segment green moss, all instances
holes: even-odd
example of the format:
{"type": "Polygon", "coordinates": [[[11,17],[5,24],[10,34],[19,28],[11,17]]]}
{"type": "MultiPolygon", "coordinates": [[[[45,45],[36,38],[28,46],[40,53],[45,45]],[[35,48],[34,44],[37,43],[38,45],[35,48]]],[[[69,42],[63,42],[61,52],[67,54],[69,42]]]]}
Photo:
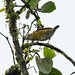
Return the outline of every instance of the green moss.
{"type": "Polygon", "coordinates": [[[21,75],[21,70],[19,65],[18,64],[14,64],[16,65],[12,65],[7,71],[6,69],[5,75],[21,75]]]}

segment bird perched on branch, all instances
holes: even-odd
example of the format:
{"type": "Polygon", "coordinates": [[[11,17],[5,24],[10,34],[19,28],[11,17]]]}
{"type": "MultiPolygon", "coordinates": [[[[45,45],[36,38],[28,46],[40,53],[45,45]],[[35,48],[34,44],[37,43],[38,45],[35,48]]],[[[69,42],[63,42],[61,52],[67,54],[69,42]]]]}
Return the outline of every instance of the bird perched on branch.
{"type": "Polygon", "coordinates": [[[56,26],[53,28],[41,28],[37,30],[30,34],[29,33],[27,37],[26,40],[39,41],[44,41],[49,39],[50,40],[56,30],[59,26],[58,24],[57,26],[56,26]]]}

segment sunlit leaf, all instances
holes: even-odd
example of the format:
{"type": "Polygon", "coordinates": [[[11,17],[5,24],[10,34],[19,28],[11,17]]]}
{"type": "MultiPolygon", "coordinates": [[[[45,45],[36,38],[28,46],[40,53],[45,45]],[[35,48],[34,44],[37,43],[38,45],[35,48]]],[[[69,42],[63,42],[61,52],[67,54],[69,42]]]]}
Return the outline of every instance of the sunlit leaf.
{"type": "Polygon", "coordinates": [[[26,48],[21,52],[25,52],[24,53],[29,50],[26,48]]]}
{"type": "Polygon", "coordinates": [[[28,0],[25,1],[28,2],[28,0]]]}
{"type": "Polygon", "coordinates": [[[41,20],[39,18],[38,23],[39,27],[41,24],[41,20]]]}
{"type": "Polygon", "coordinates": [[[28,57],[28,61],[31,61],[33,58],[34,57],[28,57]]]}
{"type": "Polygon", "coordinates": [[[36,53],[40,51],[40,50],[33,49],[32,52],[32,53],[36,53]]]}
{"type": "Polygon", "coordinates": [[[53,59],[56,55],[53,49],[46,47],[44,47],[44,52],[43,50],[44,57],[48,57],[52,59],[52,57],[53,59]]]}
{"type": "Polygon", "coordinates": [[[22,52],[28,55],[29,55],[29,49],[27,48],[25,48],[22,52]]]}
{"type": "Polygon", "coordinates": [[[2,12],[6,9],[5,8],[1,8],[3,9],[0,9],[0,12],[2,12]]]}

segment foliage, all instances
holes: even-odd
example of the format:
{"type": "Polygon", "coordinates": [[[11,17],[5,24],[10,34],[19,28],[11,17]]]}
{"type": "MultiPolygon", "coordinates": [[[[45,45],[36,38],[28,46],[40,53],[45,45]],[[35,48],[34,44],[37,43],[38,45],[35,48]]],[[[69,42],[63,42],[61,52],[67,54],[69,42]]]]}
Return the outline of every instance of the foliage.
{"type": "Polygon", "coordinates": [[[43,13],[49,13],[55,10],[56,8],[55,4],[53,3],[55,2],[50,1],[46,3],[40,8],[42,9],[38,10],[43,13]]]}
{"type": "Polygon", "coordinates": [[[44,57],[49,57],[51,59],[55,57],[56,55],[53,49],[47,48],[49,47],[44,47],[44,52],[43,50],[44,57]]]}
{"type": "MultiPolygon", "coordinates": [[[[21,8],[20,10],[15,12],[14,8],[17,6],[18,8],[17,2],[16,4],[15,0],[14,0],[14,4],[12,1],[13,0],[8,1],[10,0],[6,0],[5,8],[2,8],[0,11],[1,12],[5,10],[6,14],[7,14],[6,18],[10,20],[8,21],[9,23],[9,27],[10,33],[13,39],[13,42],[15,46],[16,50],[16,55],[19,57],[17,53],[17,51],[18,53],[17,48],[19,45],[17,45],[18,41],[18,37],[19,35],[18,30],[16,26],[16,20],[20,18],[20,16],[19,18],[20,14],[26,11],[26,19],[30,19],[29,18],[31,14],[34,15],[35,19],[31,24],[31,25],[30,29],[28,25],[24,24],[22,25],[24,25],[22,29],[23,29],[23,33],[23,34],[20,34],[24,36],[23,37],[22,40],[23,39],[21,48],[22,50],[22,54],[19,54],[23,56],[23,58],[20,57],[19,60],[20,58],[19,62],[17,59],[17,61],[20,65],[21,66],[21,62],[22,60],[26,62],[27,63],[28,63],[33,60],[33,59],[35,56],[36,53],[38,56],[36,56],[36,63],[38,67],[39,71],[44,72],[42,73],[47,74],[51,72],[53,64],[52,57],[53,59],[55,55],[54,51],[49,48],[45,47],[44,48],[44,53],[43,51],[44,55],[45,58],[40,58],[40,56],[38,52],[40,52],[40,50],[34,49],[31,50],[31,47],[27,44],[25,44],[26,48],[23,48],[24,40],[27,38],[23,38],[26,37],[29,32],[31,29],[33,22],[36,21],[36,23],[35,27],[38,28],[44,27],[42,24],[42,23],[38,14],[38,12],[45,13],[50,13],[56,9],[55,3],[51,1],[49,1],[44,4],[43,4],[41,8],[38,7],[39,3],[41,0],[28,0],[24,1],[22,0],[22,1],[25,5],[21,7],[21,8]],[[28,26],[28,32],[25,36],[24,33],[25,32],[24,30],[27,26],[28,26]],[[33,53],[34,55],[31,54],[33,53]],[[13,24],[14,22],[14,26],[13,24]],[[15,36],[15,40],[14,38],[15,36]]],[[[12,68],[10,68],[11,70],[12,71],[11,73],[15,71],[17,69],[12,68]]],[[[8,69],[5,74],[7,75],[10,71],[8,69]]],[[[14,67],[16,68],[16,66],[14,67]]],[[[21,69],[23,68],[19,68],[21,69]]]]}
{"type": "Polygon", "coordinates": [[[53,61],[49,58],[47,57],[42,59],[38,57],[36,57],[36,63],[38,67],[39,71],[45,74],[49,74],[49,72],[51,72],[53,64],[53,61]]]}
{"type": "Polygon", "coordinates": [[[30,6],[30,7],[32,10],[36,8],[38,4],[38,2],[41,0],[30,0],[30,2],[28,3],[30,6]]]}
{"type": "Polygon", "coordinates": [[[0,12],[2,12],[6,9],[5,8],[1,8],[3,9],[0,9],[0,12]]]}
{"type": "MultiPolygon", "coordinates": [[[[37,28],[36,32],[42,29],[44,30],[44,25],[42,25],[42,21],[40,19],[39,12],[44,13],[48,13],[48,14],[52,12],[56,9],[56,6],[54,2],[53,1],[49,1],[42,5],[40,9],[39,6],[39,2],[42,0],[20,0],[25,4],[21,5],[17,5],[17,2],[14,0],[4,0],[5,4],[5,8],[0,9],[0,12],[5,11],[6,15],[6,19],[8,20],[9,27],[9,31],[11,35],[13,44],[14,44],[14,49],[16,53],[15,54],[18,65],[16,64],[10,67],[5,73],[5,75],[29,75],[28,70],[29,69],[31,69],[26,65],[35,58],[34,57],[36,58],[36,63],[39,70],[39,75],[62,75],[62,73],[57,69],[53,67],[53,61],[52,59],[56,56],[55,52],[53,48],[49,48],[49,45],[50,44],[45,44],[48,45],[47,48],[45,45],[43,50],[42,48],[43,52],[44,58],[41,57],[41,55],[39,55],[39,52],[42,50],[40,49],[31,48],[33,47],[31,46],[36,44],[33,42],[36,42],[32,40],[32,41],[30,44],[29,42],[26,38],[30,31],[32,27],[32,25],[36,26],[34,27],[37,28]],[[33,15],[34,17],[34,18],[30,25],[26,24],[23,24],[21,28],[19,24],[17,27],[17,23],[16,25],[18,19],[20,19],[20,14],[22,13],[25,12],[26,14],[25,13],[26,17],[24,18],[28,19],[32,16],[29,15],[33,15]],[[17,7],[20,9],[16,11],[15,10],[15,9],[13,8],[17,7]],[[19,37],[20,38],[22,39],[21,43],[20,41],[19,37]],[[25,40],[27,40],[26,44],[25,41],[25,40]]],[[[43,45],[38,43],[39,39],[37,42],[37,45],[40,45],[38,46],[43,45]]],[[[51,34],[50,36],[52,36],[53,30],[51,34]]],[[[47,37],[45,36],[41,37],[43,38],[47,37]]],[[[53,28],[49,28],[47,29],[51,29],[53,28]]],[[[59,50],[61,53],[63,52],[59,50]]],[[[9,46],[11,47],[10,43],[9,46]]],[[[3,36],[5,37],[4,34],[3,36]]],[[[39,37],[41,36],[40,34],[39,37]]],[[[35,35],[34,37],[36,37],[35,35]]],[[[31,36],[30,38],[32,38],[31,36]]],[[[50,39],[49,37],[48,39],[50,39]]],[[[42,41],[44,41],[43,39],[42,41]]],[[[33,37],[33,34],[32,35],[33,37]]],[[[13,53],[13,50],[12,51],[13,53]]],[[[14,58],[14,55],[13,56],[14,58]]]]}
{"type": "Polygon", "coordinates": [[[62,73],[60,71],[53,67],[50,73],[48,74],[43,74],[43,73],[39,71],[39,75],[62,75],[62,73]]]}
{"type": "Polygon", "coordinates": [[[14,64],[16,65],[12,65],[7,71],[6,69],[5,75],[23,75],[21,73],[20,66],[18,64],[14,64]]]}

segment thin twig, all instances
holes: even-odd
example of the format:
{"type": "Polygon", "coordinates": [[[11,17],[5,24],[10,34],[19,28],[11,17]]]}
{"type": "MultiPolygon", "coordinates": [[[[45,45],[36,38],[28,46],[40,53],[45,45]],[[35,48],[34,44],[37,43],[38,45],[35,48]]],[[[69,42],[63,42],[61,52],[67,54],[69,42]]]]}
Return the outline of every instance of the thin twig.
{"type": "Polygon", "coordinates": [[[37,72],[34,66],[30,66],[32,67],[28,67],[27,69],[34,68],[35,72],[37,73],[37,72]]]}
{"type": "Polygon", "coordinates": [[[25,0],[20,0],[24,3],[26,3],[25,0]]]}
{"type": "Polygon", "coordinates": [[[75,74],[75,72],[73,72],[69,75],[71,75],[75,74]]]}
{"type": "Polygon", "coordinates": [[[31,23],[31,25],[29,29],[28,30],[27,34],[24,36],[27,36],[28,35],[30,30],[31,30],[33,22],[36,20],[34,19],[31,23]]]}
{"type": "Polygon", "coordinates": [[[23,7],[25,5],[17,5],[14,7],[23,7]]]}
{"type": "Polygon", "coordinates": [[[1,35],[6,38],[7,41],[11,49],[11,50],[13,57],[13,62],[15,65],[15,61],[14,52],[10,43],[8,37],[3,34],[0,32],[1,35]]]}
{"type": "Polygon", "coordinates": [[[24,43],[24,37],[25,31],[23,27],[23,33],[22,44],[24,43]]]}

